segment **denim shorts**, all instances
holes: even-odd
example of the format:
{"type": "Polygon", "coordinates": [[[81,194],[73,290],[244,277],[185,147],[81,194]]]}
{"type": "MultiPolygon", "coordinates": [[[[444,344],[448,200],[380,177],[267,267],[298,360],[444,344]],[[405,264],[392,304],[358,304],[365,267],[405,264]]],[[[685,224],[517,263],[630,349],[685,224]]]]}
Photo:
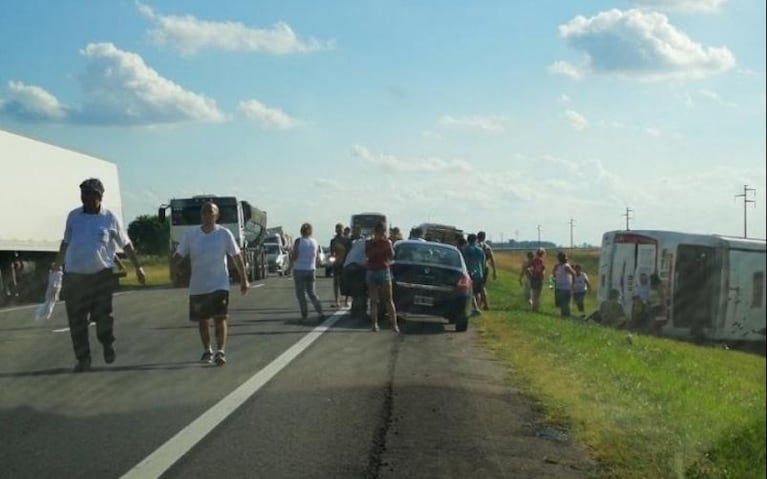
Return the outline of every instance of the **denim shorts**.
{"type": "Polygon", "coordinates": [[[368,284],[381,285],[386,283],[390,281],[391,279],[390,271],[387,269],[382,270],[368,270],[366,274],[366,281],[368,284]]]}

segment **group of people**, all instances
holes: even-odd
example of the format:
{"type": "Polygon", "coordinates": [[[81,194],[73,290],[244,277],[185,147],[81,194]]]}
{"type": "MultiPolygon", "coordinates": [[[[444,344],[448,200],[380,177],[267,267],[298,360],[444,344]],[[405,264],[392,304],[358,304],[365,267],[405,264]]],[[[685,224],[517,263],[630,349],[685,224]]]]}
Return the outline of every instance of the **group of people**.
{"type": "Polygon", "coordinates": [[[617,289],[611,289],[606,300],[600,306],[595,319],[599,320],[601,324],[619,328],[624,328],[644,333],[659,335],[666,321],[666,313],[667,301],[660,277],[657,273],[648,274],[642,271],[638,276],[638,282],[633,289],[631,301],[630,315],[627,315],[621,302],[621,292],[617,289]]]}
{"type": "Polygon", "coordinates": [[[459,238],[457,246],[464,258],[469,275],[472,281],[473,295],[473,314],[481,314],[481,310],[485,310],[489,309],[489,303],[486,285],[492,269],[493,280],[497,279],[495,260],[492,249],[486,241],[486,233],[480,230],[477,234],[469,233],[465,239],[459,238]]]}
{"type": "MultiPolygon", "coordinates": [[[[91,177],[80,184],[82,206],[71,211],[66,220],[64,235],[53,270],[63,272],[62,288],[76,364],[74,372],[88,371],[92,362],[88,333],[89,322],[95,322],[98,341],[102,344],[104,361],[108,364],[115,361],[116,353],[112,311],[112,296],[117,284],[113,271],[117,261],[116,248],[120,246],[133,266],[138,282],[145,285],[146,277],[137,255],[119,218],[102,205],[104,187],[100,180],[91,177]]],[[[191,265],[188,320],[197,323],[203,350],[201,361],[221,366],[226,363],[227,324],[230,286],[227,257],[231,257],[238,274],[241,294],[247,294],[250,287],[240,249],[231,231],[217,224],[220,209],[213,201],[201,206],[201,226],[188,231],[174,252],[177,263],[188,258],[191,265]],[[211,324],[215,331],[215,352],[212,347],[211,324]]],[[[336,261],[333,268],[333,307],[341,307],[340,296],[345,295],[344,307],[352,298],[351,315],[365,316],[369,300],[372,331],[378,331],[379,308],[385,309],[394,332],[399,332],[396,310],[392,295],[392,278],[390,268],[394,255],[393,243],[403,238],[396,227],[387,232],[385,223],[379,222],[374,226],[372,238],[361,237],[360,230],[336,224],[330,250],[336,261]]],[[[630,325],[619,302],[620,293],[614,289],[600,307],[599,313],[602,323],[620,327],[628,325],[640,329],[651,329],[664,303],[659,277],[642,274],[636,289],[630,325]]],[[[308,318],[308,302],[312,304],[320,322],[326,318],[315,288],[318,243],[312,236],[312,224],[304,223],[290,253],[290,265],[302,321],[308,318]]],[[[490,307],[486,286],[490,273],[496,279],[495,257],[483,231],[468,235],[458,246],[464,258],[473,286],[475,315],[490,307]]],[[[579,313],[584,312],[584,298],[590,286],[588,276],[579,265],[570,266],[566,255],[560,252],[552,274],[555,302],[563,319],[571,316],[570,303],[574,301],[579,313]]],[[[544,263],[545,249],[527,253],[519,279],[532,310],[539,311],[546,268],[544,263]]],[[[424,240],[422,230],[414,227],[408,239],[424,240]]]]}
{"type": "MultiPolygon", "coordinates": [[[[578,311],[582,317],[585,310],[584,302],[586,294],[591,285],[587,274],[579,264],[571,265],[565,252],[558,252],[557,257],[557,262],[550,277],[554,291],[555,305],[560,311],[561,318],[569,318],[571,314],[571,302],[575,303],[578,311]]],[[[524,295],[532,310],[536,312],[540,310],[541,295],[544,285],[546,268],[544,259],[546,254],[545,249],[539,248],[534,252],[528,252],[521,268],[519,280],[524,289],[524,295]]]]}

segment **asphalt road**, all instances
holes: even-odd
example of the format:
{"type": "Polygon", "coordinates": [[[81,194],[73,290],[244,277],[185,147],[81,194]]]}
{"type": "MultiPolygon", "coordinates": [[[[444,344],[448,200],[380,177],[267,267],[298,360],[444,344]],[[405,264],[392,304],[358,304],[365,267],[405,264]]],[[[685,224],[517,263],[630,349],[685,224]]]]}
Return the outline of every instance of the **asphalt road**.
{"type": "MultiPolygon", "coordinates": [[[[0,478],[63,477],[74,478],[162,477],[207,478],[345,478],[588,477],[597,467],[564,433],[540,426],[532,404],[504,381],[505,370],[482,349],[470,324],[468,333],[456,333],[453,327],[436,320],[409,323],[404,334],[396,335],[385,324],[379,333],[370,332],[368,324],[350,319],[341,310],[319,326],[315,318],[301,324],[290,278],[271,276],[244,296],[232,291],[228,363],[221,368],[198,363],[201,352],[196,326],[188,322],[186,289],[151,289],[119,293],[115,299],[117,361],[105,366],[94,328],[90,328],[94,370],[80,375],[71,372],[74,361],[63,305],[59,303],[49,321],[34,321],[33,306],[0,310],[0,351],[5,359],[0,365],[0,478]]],[[[330,298],[330,279],[318,278],[319,297],[330,298]]]]}

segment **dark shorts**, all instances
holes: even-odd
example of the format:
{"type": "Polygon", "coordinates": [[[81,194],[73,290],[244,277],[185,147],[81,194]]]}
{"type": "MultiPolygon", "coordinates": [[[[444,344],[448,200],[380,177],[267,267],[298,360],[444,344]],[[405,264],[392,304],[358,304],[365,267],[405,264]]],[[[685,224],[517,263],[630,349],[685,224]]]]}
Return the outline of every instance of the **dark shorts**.
{"type": "Polygon", "coordinates": [[[206,320],[211,318],[218,319],[227,319],[228,315],[229,295],[229,291],[222,290],[218,290],[210,293],[198,295],[190,295],[189,300],[189,320],[195,322],[206,320]]]}
{"type": "Polygon", "coordinates": [[[472,292],[476,295],[482,293],[484,287],[485,281],[484,283],[484,278],[479,277],[479,278],[472,277],[472,292]]]}
{"type": "Polygon", "coordinates": [[[539,278],[530,278],[530,289],[538,291],[542,290],[543,284],[543,279],[539,278]]]}

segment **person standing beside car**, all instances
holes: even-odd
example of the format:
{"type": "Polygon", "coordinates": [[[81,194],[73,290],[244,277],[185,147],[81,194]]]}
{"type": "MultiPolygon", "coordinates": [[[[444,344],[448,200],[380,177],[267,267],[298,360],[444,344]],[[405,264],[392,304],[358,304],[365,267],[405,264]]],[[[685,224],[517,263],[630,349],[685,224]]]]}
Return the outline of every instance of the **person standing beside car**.
{"type": "Polygon", "coordinates": [[[291,269],[294,281],[295,293],[299,304],[302,322],[306,320],[308,316],[308,310],[307,295],[314,307],[318,315],[319,323],[325,319],[320,301],[316,293],[315,286],[316,276],[317,258],[319,247],[318,243],[312,236],[312,225],[308,223],[301,224],[300,232],[301,236],[295,240],[293,248],[291,251],[291,269]]]}
{"type": "Polygon", "coordinates": [[[486,258],[484,253],[481,248],[477,243],[477,235],[472,233],[467,236],[467,244],[462,250],[469,275],[472,281],[473,295],[472,301],[473,309],[473,314],[480,314],[480,304],[482,292],[484,285],[486,258]]]}
{"type": "Polygon", "coordinates": [[[351,248],[351,240],[343,234],[344,227],[340,222],[335,225],[335,235],[330,244],[330,252],[334,258],[334,262],[332,266],[333,284],[334,300],[333,307],[337,308],[340,307],[339,296],[341,288],[343,265],[347,254],[351,248]]]}
{"type": "Polygon", "coordinates": [[[82,206],[73,210],[67,216],[64,235],[53,270],[58,271],[63,268],[62,286],[72,344],[77,362],[73,372],[84,372],[91,368],[91,359],[88,328],[91,321],[96,323],[97,338],[103,347],[104,363],[111,364],[116,358],[112,302],[116,282],[113,272],[116,247],[122,248],[135,268],[137,280],[143,286],[147,280],[130,240],[118,217],[102,205],[104,187],[100,179],[90,178],[79,184],[82,206]]]}
{"type": "Polygon", "coordinates": [[[399,332],[395,307],[393,302],[390,267],[394,254],[391,241],[386,236],[386,228],[384,223],[379,221],[374,228],[373,238],[367,241],[365,245],[366,263],[366,282],[368,286],[368,293],[370,300],[370,309],[373,331],[378,331],[378,311],[379,303],[383,304],[387,311],[393,330],[399,332]]]}
{"type": "Polygon", "coordinates": [[[366,239],[361,237],[361,227],[355,226],[352,231],[351,246],[343,262],[343,269],[342,271],[343,279],[341,283],[342,293],[352,298],[352,301],[350,314],[352,318],[357,318],[364,319],[367,311],[366,261],[365,251],[366,239]]]}
{"type": "Polygon", "coordinates": [[[189,320],[198,323],[198,328],[204,351],[201,357],[201,362],[209,363],[214,362],[220,367],[226,363],[225,348],[228,334],[229,278],[227,263],[227,255],[232,258],[240,279],[240,292],[245,295],[248,291],[249,285],[241,252],[231,231],[217,224],[219,209],[215,203],[207,202],[201,206],[201,226],[189,230],[183,237],[176,251],[175,258],[178,263],[188,256],[191,267],[189,286],[189,320]],[[211,348],[210,325],[211,318],[215,323],[217,350],[214,354],[211,348]]]}
{"type": "Polygon", "coordinates": [[[486,233],[483,231],[479,231],[476,236],[477,238],[477,244],[482,250],[485,256],[485,260],[484,271],[482,281],[482,287],[480,305],[485,310],[489,309],[489,305],[486,285],[489,279],[491,268],[492,270],[493,281],[497,279],[496,268],[492,249],[486,241],[486,233]]]}

